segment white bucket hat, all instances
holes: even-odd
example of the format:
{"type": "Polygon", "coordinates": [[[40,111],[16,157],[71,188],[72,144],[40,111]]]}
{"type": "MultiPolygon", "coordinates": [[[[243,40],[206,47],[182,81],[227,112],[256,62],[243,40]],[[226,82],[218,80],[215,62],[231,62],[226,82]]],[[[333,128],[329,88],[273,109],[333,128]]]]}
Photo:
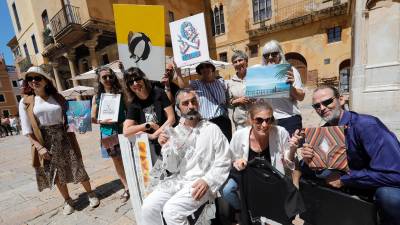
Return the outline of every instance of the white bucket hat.
{"type": "Polygon", "coordinates": [[[22,73],[22,77],[25,81],[27,75],[33,74],[37,74],[42,76],[49,80],[51,83],[52,79],[51,77],[48,73],[44,72],[44,71],[41,67],[37,66],[33,66],[31,67],[26,71],[28,72],[22,73]]]}

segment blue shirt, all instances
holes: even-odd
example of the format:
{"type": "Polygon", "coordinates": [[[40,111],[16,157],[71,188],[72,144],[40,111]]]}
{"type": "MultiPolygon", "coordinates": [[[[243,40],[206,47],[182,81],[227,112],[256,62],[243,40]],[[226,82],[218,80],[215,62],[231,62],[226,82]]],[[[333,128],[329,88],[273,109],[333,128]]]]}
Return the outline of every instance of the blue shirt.
{"type": "Polygon", "coordinates": [[[400,187],[400,144],[396,137],[378,118],[368,115],[359,114],[349,111],[344,111],[342,118],[339,122],[339,126],[343,126],[347,127],[345,130],[348,163],[350,170],[349,174],[341,176],[341,180],[344,185],[362,188],[375,188],[385,186],[400,187]]]}

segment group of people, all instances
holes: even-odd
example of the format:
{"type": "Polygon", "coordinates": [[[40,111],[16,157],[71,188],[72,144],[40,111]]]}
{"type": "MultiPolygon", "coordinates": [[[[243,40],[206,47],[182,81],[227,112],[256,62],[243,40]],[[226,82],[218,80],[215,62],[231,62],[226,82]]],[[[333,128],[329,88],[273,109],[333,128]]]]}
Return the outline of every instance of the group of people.
{"type": "MultiPolygon", "coordinates": [[[[121,64],[124,75],[122,84],[112,69],[105,67],[97,68],[97,93],[92,100],[92,122],[100,124],[100,139],[107,139],[121,133],[128,137],[143,132],[148,134],[153,164],[159,158],[167,175],[144,200],[142,207],[142,220],[137,224],[150,225],[161,225],[164,221],[169,225],[188,224],[188,217],[209,201],[214,199],[218,192],[238,212],[241,208],[240,199],[244,197],[238,195],[238,182],[231,173],[246,169],[248,162],[256,157],[267,161],[284,175],[293,177],[293,181],[298,188],[298,179],[302,174],[312,178],[316,173],[306,166],[314,156],[312,146],[304,142],[301,134],[302,118],[297,102],[303,100],[305,95],[299,72],[293,67],[287,73],[287,81],[290,85],[290,98],[256,100],[245,97],[246,76],[248,57],[244,52],[236,50],[231,59],[236,72],[231,79],[226,81],[216,76],[215,67],[211,62],[202,62],[195,69],[200,76],[199,80],[185,81],[175,65],[168,65],[161,82],[150,81],[140,68],[132,67],[125,70],[121,64]],[[121,94],[118,122],[96,120],[101,93],[121,94]],[[167,127],[172,127],[180,137],[177,142],[167,127]],[[228,112],[230,108],[233,112],[231,120],[228,112]],[[176,72],[176,85],[172,80],[176,72]]],[[[350,172],[340,176],[336,174],[326,177],[326,184],[333,188],[354,187],[374,190],[374,198],[379,212],[381,223],[387,225],[400,224],[399,212],[400,208],[400,144],[395,135],[377,118],[344,110],[342,106],[344,102],[336,88],[329,86],[320,86],[313,93],[313,108],[326,122],[326,126],[346,125],[346,145],[350,172]]],[[[90,206],[97,207],[100,202],[90,185],[89,178],[84,167],[78,143],[74,134],[66,132],[65,99],[56,91],[49,76],[37,67],[32,67],[24,75],[24,97],[19,106],[23,134],[30,138],[32,145],[32,162],[35,169],[39,190],[56,185],[65,200],[63,211],[67,215],[73,212],[73,205],[66,184],[81,182],[88,194],[90,206]]],[[[118,142],[105,146],[101,141],[101,152],[104,157],[111,157],[124,189],[121,199],[126,202],[130,196],[121,157],[121,152],[118,142]]],[[[262,65],[287,63],[281,45],[276,41],[269,41],[263,48],[262,65]]]]}
{"type": "Polygon", "coordinates": [[[16,135],[19,135],[21,129],[19,116],[17,114],[16,116],[12,115],[7,116],[3,115],[1,115],[0,118],[0,137],[5,137],[11,135],[12,137],[14,131],[16,135]]]}

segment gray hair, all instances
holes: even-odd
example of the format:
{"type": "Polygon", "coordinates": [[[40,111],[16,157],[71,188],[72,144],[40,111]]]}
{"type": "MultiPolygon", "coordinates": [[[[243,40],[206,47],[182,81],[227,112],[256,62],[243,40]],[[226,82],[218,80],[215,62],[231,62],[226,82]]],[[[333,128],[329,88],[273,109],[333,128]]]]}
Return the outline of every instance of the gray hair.
{"type": "Polygon", "coordinates": [[[248,61],[248,57],[246,53],[240,50],[234,50],[234,53],[231,58],[231,60],[232,64],[235,60],[240,59],[245,59],[243,60],[248,61]]]}
{"type": "Polygon", "coordinates": [[[275,40],[271,40],[264,45],[262,53],[262,65],[267,65],[267,61],[264,56],[266,54],[275,52],[279,52],[279,55],[280,59],[279,64],[286,63],[287,63],[286,59],[285,58],[284,52],[279,42],[275,40]]]}

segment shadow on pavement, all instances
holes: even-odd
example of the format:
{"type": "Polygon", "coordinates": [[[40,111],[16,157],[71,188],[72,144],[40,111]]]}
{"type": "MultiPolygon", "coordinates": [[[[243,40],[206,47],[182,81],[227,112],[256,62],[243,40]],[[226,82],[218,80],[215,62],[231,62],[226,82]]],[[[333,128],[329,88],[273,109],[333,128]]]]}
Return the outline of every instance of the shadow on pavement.
{"type": "MultiPolygon", "coordinates": [[[[106,198],[124,188],[123,187],[123,186],[119,179],[117,179],[110,182],[101,185],[96,187],[95,191],[99,199],[101,200],[106,198]]],[[[82,192],[75,201],[74,206],[75,210],[80,211],[89,206],[89,203],[88,198],[86,192],[82,192]]]]}

